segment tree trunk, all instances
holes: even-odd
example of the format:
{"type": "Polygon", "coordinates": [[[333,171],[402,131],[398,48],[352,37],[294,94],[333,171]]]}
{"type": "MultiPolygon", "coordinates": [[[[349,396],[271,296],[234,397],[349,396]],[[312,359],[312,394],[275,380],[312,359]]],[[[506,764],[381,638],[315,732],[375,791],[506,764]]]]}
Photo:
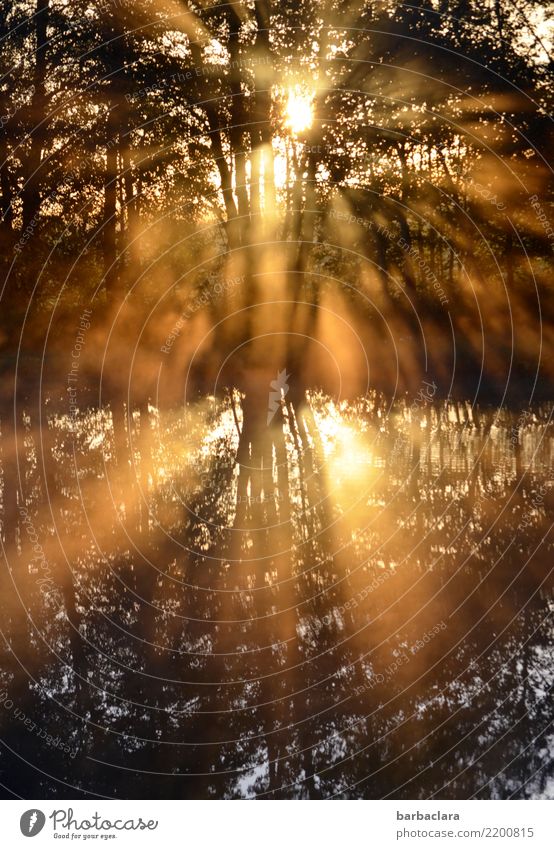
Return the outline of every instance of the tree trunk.
{"type": "Polygon", "coordinates": [[[103,243],[104,285],[110,302],[118,301],[119,289],[119,272],[117,258],[117,188],[118,166],[118,150],[115,138],[118,130],[118,126],[115,103],[111,102],[107,125],[107,142],[103,216],[103,243]]]}
{"type": "Polygon", "coordinates": [[[47,33],[49,13],[49,0],[37,0],[36,12],[34,17],[36,45],[35,52],[35,63],[33,83],[34,89],[30,111],[31,126],[28,130],[31,134],[30,150],[25,166],[25,183],[22,192],[23,213],[22,218],[22,229],[24,233],[28,227],[32,227],[34,235],[38,228],[37,216],[41,205],[41,176],[40,172],[41,162],[46,135],[46,123],[47,115],[45,86],[47,71],[47,33]]]}

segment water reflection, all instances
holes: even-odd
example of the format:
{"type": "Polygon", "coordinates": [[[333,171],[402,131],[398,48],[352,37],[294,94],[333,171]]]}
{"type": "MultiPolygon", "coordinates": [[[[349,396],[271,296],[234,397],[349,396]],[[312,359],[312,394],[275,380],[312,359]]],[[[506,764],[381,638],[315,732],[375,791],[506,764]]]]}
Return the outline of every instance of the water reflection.
{"type": "Polygon", "coordinates": [[[13,770],[12,788],[26,796],[229,797],[518,797],[551,793],[551,655],[553,470],[551,408],[511,412],[435,400],[430,383],[415,397],[392,403],[374,393],[348,404],[313,391],[295,402],[285,400],[268,428],[265,408],[233,389],[223,401],[209,398],[168,413],[146,405],[125,417],[122,430],[108,410],[84,412],[73,418],[53,413],[39,435],[28,420],[16,443],[3,433],[3,546],[9,568],[2,576],[3,636],[2,695],[60,744],[37,745],[37,733],[21,726],[11,710],[1,711],[4,767],[13,770]]]}

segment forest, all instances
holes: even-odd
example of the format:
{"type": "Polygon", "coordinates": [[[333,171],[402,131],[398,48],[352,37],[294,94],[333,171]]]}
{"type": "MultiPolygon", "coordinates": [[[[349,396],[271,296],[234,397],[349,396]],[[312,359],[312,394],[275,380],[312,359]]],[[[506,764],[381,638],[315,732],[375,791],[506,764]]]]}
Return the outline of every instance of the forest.
{"type": "Polygon", "coordinates": [[[331,799],[554,798],[552,685],[554,380],[553,183],[554,3],[531,0],[428,0],[407,4],[386,0],[0,0],[0,753],[0,794],[5,798],[331,799]]]}

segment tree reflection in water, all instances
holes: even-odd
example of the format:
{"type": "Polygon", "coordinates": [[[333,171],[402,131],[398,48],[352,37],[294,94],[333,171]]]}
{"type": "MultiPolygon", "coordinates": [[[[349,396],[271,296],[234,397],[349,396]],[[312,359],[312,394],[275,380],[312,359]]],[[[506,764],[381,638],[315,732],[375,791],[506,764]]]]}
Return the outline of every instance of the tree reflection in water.
{"type": "Polygon", "coordinates": [[[3,573],[2,770],[11,770],[11,790],[31,798],[40,796],[367,798],[537,797],[549,790],[552,746],[551,581],[553,491],[551,410],[547,407],[519,413],[435,400],[430,390],[419,405],[408,399],[391,404],[374,392],[351,403],[334,401],[318,392],[283,396],[271,425],[266,425],[268,389],[261,392],[229,392],[223,401],[212,398],[169,412],[145,405],[127,422],[132,463],[119,462],[109,410],[92,410],[73,419],[53,413],[39,440],[27,418],[25,438],[4,439],[4,553],[10,569],[3,573]],[[18,478],[26,507],[16,504],[9,483],[18,478]],[[60,740],[43,744],[42,732],[60,740]]]}

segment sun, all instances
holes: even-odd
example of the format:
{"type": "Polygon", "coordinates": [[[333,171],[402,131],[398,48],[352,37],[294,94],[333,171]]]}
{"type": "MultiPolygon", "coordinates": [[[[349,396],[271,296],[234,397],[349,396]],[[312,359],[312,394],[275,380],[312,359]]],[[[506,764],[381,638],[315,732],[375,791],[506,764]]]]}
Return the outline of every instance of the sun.
{"type": "Polygon", "coordinates": [[[286,123],[293,133],[299,133],[305,131],[311,126],[313,119],[312,98],[298,86],[289,89],[287,98],[286,113],[286,123]]]}

